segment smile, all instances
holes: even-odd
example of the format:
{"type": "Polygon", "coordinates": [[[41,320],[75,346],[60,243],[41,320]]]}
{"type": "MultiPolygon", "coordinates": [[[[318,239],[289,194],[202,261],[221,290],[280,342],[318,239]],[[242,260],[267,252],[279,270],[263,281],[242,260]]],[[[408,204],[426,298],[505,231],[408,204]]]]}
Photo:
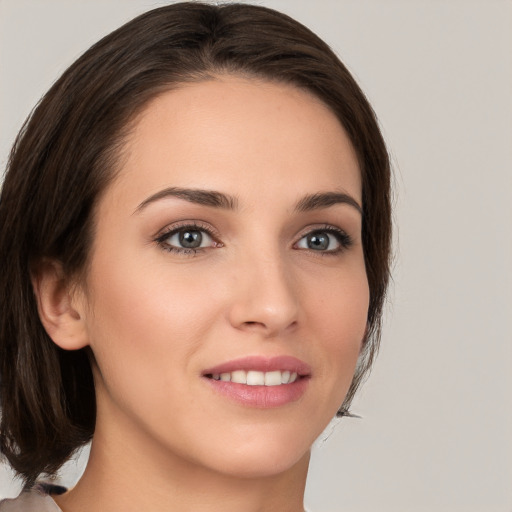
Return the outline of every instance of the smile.
{"type": "Polygon", "coordinates": [[[277,386],[294,383],[298,377],[298,373],[287,370],[280,370],[264,372],[255,370],[251,370],[247,371],[243,370],[236,370],[231,372],[217,373],[206,376],[218,381],[222,381],[248,385],[249,386],[277,386]]]}
{"type": "Polygon", "coordinates": [[[202,376],[205,382],[215,394],[222,396],[232,402],[245,406],[265,409],[282,407],[298,401],[306,392],[309,386],[312,374],[311,366],[304,362],[294,357],[283,355],[269,358],[260,356],[251,356],[229,361],[203,371],[202,376]]]}

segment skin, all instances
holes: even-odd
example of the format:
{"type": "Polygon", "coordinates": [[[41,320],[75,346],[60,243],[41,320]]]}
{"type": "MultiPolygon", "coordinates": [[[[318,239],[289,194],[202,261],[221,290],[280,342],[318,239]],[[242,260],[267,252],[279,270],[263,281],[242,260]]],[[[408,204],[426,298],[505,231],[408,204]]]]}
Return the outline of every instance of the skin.
{"type": "Polygon", "coordinates": [[[186,85],[155,98],[141,114],[126,144],[119,174],[102,196],[96,211],[97,227],[85,284],[77,289],[67,288],[57,262],[50,262],[35,282],[43,323],[56,343],[68,350],[90,345],[96,361],[94,369],[98,409],[97,425],[86,473],[76,487],[56,500],[64,512],[92,510],[121,511],[301,511],[310,447],[340,406],[351,382],[365,331],[369,297],[361,240],[361,215],[355,206],[344,203],[297,213],[295,203],[306,194],[334,192],[347,194],[361,206],[361,180],[355,152],[337,118],[319,99],[291,86],[222,75],[214,80],[186,85]],[[271,409],[244,406],[214,392],[200,375],[205,368],[248,355],[292,355],[311,365],[312,371],[305,394],[295,402],[271,409]],[[167,251],[178,237],[162,240],[161,233],[190,221],[212,230],[215,236],[198,253],[186,254],[167,251]],[[169,187],[214,190],[237,198],[237,210],[194,204],[182,198],[165,197],[141,206],[148,198],[169,187]],[[352,239],[346,248],[332,236],[327,250],[312,250],[307,244],[307,234],[326,225],[337,227],[352,239]]]}

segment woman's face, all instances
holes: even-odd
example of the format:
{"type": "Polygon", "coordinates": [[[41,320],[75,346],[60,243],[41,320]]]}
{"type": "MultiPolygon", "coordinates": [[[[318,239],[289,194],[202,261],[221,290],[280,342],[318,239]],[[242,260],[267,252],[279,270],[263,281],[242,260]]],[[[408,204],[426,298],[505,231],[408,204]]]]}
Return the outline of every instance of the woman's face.
{"type": "Polygon", "coordinates": [[[307,457],[309,448],[339,408],[350,385],[365,331],[369,297],[361,237],[361,180],[355,152],[338,120],[325,105],[307,93],[287,85],[223,76],[218,79],[184,86],[154,99],[140,116],[127,142],[119,175],[102,196],[96,212],[97,226],[81,313],[97,366],[95,370],[98,408],[97,440],[141,447],[156,460],[189,464],[222,473],[250,476],[277,474],[307,457]]]}

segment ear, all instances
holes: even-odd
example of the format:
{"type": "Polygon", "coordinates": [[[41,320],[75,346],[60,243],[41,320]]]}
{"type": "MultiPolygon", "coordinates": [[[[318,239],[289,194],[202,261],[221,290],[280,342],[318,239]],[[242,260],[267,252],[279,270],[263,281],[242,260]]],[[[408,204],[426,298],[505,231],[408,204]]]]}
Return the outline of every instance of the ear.
{"type": "Polygon", "coordinates": [[[45,260],[38,265],[36,270],[31,275],[32,283],[37,302],[39,317],[46,331],[52,340],[61,348],[67,350],[76,350],[88,346],[88,340],[83,307],[83,300],[79,301],[77,295],[79,295],[71,286],[63,271],[62,266],[59,262],[52,260],[45,260]]]}

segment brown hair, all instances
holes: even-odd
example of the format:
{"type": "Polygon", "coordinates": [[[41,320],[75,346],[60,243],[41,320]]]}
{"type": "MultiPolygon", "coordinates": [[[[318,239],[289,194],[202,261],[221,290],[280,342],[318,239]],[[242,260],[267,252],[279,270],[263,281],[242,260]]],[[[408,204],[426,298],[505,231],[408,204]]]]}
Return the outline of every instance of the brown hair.
{"type": "Polygon", "coordinates": [[[116,164],[130,121],[157,94],[184,82],[204,80],[220,73],[233,73],[291,84],[310,91],[330,107],[344,127],[357,153],[362,176],[363,208],[362,238],[370,293],[368,328],[363,353],[347,396],[338,414],[346,414],[355,392],[371,366],[379,342],[381,314],[389,275],[391,226],[389,158],[373,110],[353,78],[327,45],[308,29],[287,16],[267,8],[244,4],[208,5],[195,3],[180,3],[158,8],[135,18],[94,45],[69,68],[42,99],[21,130],[12,150],[0,201],[0,259],[3,268],[0,283],[0,401],[2,412],[0,427],[0,449],[15,470],[30,484],[43,472],[54,473],[76,449],[91,439],[94,431],[96,408],[92,375],[87,350],[63,351],[52,342],[40,322],[30,278],[30,269],[46,257],[60,261],[67,276],[76,276],[85,271],[93,233],[93,211],[100,195],[114,175],[116,164]]]}

